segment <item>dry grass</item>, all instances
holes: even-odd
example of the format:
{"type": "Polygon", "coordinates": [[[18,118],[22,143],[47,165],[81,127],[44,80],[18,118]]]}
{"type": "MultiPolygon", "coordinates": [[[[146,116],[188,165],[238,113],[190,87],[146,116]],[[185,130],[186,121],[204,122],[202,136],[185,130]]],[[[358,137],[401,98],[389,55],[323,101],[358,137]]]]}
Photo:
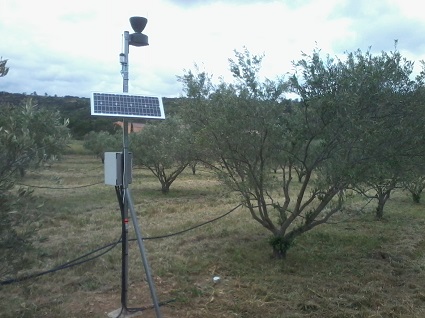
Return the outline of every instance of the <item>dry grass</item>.
{"type": "MultiPolygon", "coordinates": [[[[176,300],[160,309],[164,317],[286,317],[330,317],[425,317],[425,242],[423,236],[425,221],[423,205],[414,205],[408,196],[400,192],[393,195],[387,207],[385,220],[381,222],[374,221],[373,205],[346,221],[346,216],[337,217],[340,222],[315,229],[298,240],[284,261],[270,259],[271,249],[267,243],[268,233],[251,219],[246,210],[239,209],[219,221],[171,238],[145,241],[148,257],[154,276],[158,297],[161,301],[176,300]],[[211,278],[216,275],[222,278],[218,284],[214,284],[211,278]]],[[[80,154],[68,156],[49,169],[29,174],[24,183],[41,186],[56,187],[73,187],[101,182],[90,187],[61,190],[36,187],[35,196],[43,203],[38,210],[41,214],[33,251],[27,252],[28,267],[20,275],[46,270],[75,258],[98,247],[117,240],[120,236],[120,215],[114,188],[103,184],[103,167],[100,160],[80,154]]],[[[0,317],[103,317],[120,306],[120,290],[121,250],[118,246],[104,256],[82,265],[19,283],[0,287],[0,317]]],[[[200,171],[194,176],[188,171],[172,185],[170,193],[166,196],[161,194],[159,183],[145,170],[135,169],[131,190],[143,235],[147,237],[176,232],[221,215],[238,204],[237,197],[229,192],[207,171],[200,171]]],[[[151,301],[137,244],[133,241],[130,245],[130,277],[129,306],[136,307],[150,305],[151,301]]],[[[142,317],[155,317],[154,310],[146,310],[142,317]]]]}

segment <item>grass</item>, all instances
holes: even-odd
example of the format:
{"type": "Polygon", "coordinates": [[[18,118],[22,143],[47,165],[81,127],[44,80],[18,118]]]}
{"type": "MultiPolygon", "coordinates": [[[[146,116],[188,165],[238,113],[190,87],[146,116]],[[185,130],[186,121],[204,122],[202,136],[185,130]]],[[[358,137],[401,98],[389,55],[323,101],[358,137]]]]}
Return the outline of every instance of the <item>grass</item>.
{"type": "Polygon", "coordinates": [[[84,141],[82,140],[72,140],[68,146],[68,147],[66,150],[66,154],[67,154],[76,155],[74,154],[83,155],[89,155],[91,152],[87,149],[84,146],[84,141]]]}
{"type": "MultiPolygon", "coordinates": [[[[271,317],[275,318],[322,317],[336,318],[385,317],[425,317],[425,242],[423,235],[425,220],[423,204],[414,204],[406,193],[396,192],[387,204],[384,221],[374,221],[373,203],[360,214],[336,216],[335,223],[316,228],[298,239],[284,261],[272,260],[267,231],[254,221],[246,210],[240,209],[215,222],[177,236],[154,240],[144,240],[158,296],[161,301],[175,300],[161,309],[163,317],[271,317]],[[214,275],[221,278],[219,283],[213,284],[214,275]]],[[[120,215],[114,188],[103,184],[103,167],[100,160],[78,152],[66,154],[63,160],[44,170],[28,174],[23,183],[41,187],[33,189],[40,215],[33,248],[25,257],[27,264],[17,275],[23,275],[50,269],[106,244],[116,241],[120,236],[120,215]]],[[[120,307],[120,291],[121,251],[119,245],[105,255],[85,264],[11,285],[0,286],[0,317],[102,317],[120,307]]],[[[176,232],[222,215],[238,204],[237,197],[225,189],[210,172],[199,170],[195,176],[188,169],[172,186],[169,194],[165,196],[161,193],[159,183],[147,170],[135,168],[130,188],[143,235],[149,237],[176,232]]],[[[137,244],[130,242],[130,257],[129,307],[138,307],[152,304],[137,244]]],[[[153,309],[143,312],[143,317],[156,317],[153,309]]],[[[134,238],[134,232],[132,227],[129,234],[134,238]]]]}

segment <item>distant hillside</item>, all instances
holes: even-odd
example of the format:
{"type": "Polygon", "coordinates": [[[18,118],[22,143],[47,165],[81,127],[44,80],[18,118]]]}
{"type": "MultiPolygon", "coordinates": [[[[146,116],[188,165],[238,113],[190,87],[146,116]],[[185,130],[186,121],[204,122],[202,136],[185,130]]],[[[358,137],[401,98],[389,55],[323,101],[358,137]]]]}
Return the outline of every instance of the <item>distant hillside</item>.
{"type": "MultiPolygon", "coordinates": [[[[70,121],[69,126],[74,139],[82,139],[89,131],[106,131],[113,133],[118,128],[112,123],[122,119],[118,117],[107,117],[91,116],[90,111],[90,99],[82,97],[68,96],[59,97],[46,95],[42,96],[35,93],[29,95],[16,93],[0,92],[0,106],[5,104],[18,105],[24,103],[26,99],[31,98],[34,103],[41,107],[45,107],[57,110],[61,113],[61,117],[65,119],[69,118],[70,121]]],[[[169,115],[175,114],[183,99],[179,98],[163,98],[163,102],[165,110],[166,116],[169,115]]],[[[134,122],[143,122],[143,120],[134,120],[134,122]]]]}

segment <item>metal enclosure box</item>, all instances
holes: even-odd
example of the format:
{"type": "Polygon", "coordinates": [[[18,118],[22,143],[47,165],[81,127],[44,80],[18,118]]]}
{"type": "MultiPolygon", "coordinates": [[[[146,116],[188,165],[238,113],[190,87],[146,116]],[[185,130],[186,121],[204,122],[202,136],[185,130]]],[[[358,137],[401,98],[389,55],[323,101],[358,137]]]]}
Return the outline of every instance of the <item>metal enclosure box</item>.
{"type": "MultiPolygon", "coordinates": [[[[104,152],[104,169],[105,185],[111,185],[116,186],[123,185],[123,173],[124,169],[123,158],[124,157],[122,152],[104,152]]],[[[128,157],[129,162],[127,166],[129,168],[126,172],[127,179],[129,184],[132,182],[132,153],[129,153],[129,159],[128,157]]]]}

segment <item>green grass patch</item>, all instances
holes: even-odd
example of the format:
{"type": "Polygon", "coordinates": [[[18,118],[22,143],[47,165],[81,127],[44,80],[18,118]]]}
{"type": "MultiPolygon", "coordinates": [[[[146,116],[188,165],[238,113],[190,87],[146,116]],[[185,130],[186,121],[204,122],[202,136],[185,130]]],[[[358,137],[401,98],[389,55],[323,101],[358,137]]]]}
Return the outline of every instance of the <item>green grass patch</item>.
{"type": "Polygon", "coordinates": [[[71,142],[69,143],[65,153],[68,155],[88,155],[92,153],[87,149],[84,146],[84,141],[82,140],[71,140],[71,142]]]}

